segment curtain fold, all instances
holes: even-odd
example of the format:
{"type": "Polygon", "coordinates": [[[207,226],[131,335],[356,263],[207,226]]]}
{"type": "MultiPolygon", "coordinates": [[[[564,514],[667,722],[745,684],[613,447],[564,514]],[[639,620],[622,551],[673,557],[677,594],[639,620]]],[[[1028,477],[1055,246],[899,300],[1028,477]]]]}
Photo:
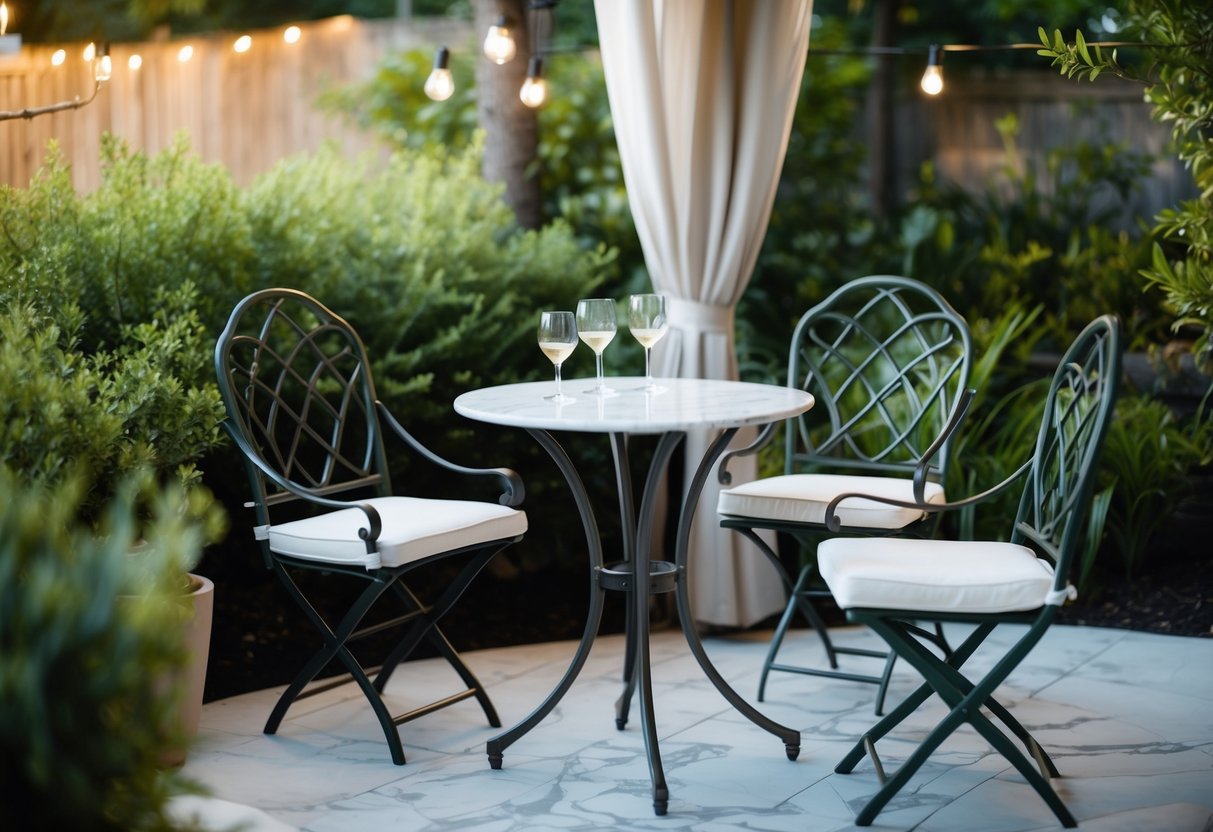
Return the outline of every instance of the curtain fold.
{"type": "MultiPolygon", "coordinates": [[[[786,149],[808,46],[812,0],[594,0],[605,75],[629,201],[655,290],[668,296],[671,333],[653,349],[654,373],[667,376],[737,379],[733,313],[751,275],[764,238],[786,149]]],[[[692,607],[697,622],[727,626],[747,626],[783,609],[785,594],[776,575],[756,549],[737,535],[720,529],[715,512],[718,489],[713,476],[704,491],[690,541],[692,607]]],[[[712,437],[701,433],[687,436],[685,481],[691,477],[712,437]]],[[[730,465],[736,484],[756,476],[756,461],[750,456],[730,465]]]]}

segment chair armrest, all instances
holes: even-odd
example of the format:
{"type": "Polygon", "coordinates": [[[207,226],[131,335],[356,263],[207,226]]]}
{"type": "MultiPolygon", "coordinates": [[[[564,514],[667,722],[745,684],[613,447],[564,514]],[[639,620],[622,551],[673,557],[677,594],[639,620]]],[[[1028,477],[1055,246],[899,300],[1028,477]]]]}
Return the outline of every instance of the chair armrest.
{"type": "Polygon", "coordinates": [[[368,543],[368,547],[378,539],[382,531],[382,520],[377,510],[370,504],[361,502],[337,500],[319,495],[300,487],[284,477],[265,462],[260,455],[248,442],[240,431],[228,419],[223,422],[224,427],[246,460],[255,466],[265,478],[280,488],[308,502],[336,509],[357,508],[366,514],[368,523],[367,527],[359,530],[359,537],[368,543]]]}
{"type": "Polygon", "coordinates": [[[731,458],[756,454],[771,441],[780,423],[776,422],[770,422],[763,427],[753,442],[744,447],[727,452],[722,458],[719,464],[717,477],[719,484],[727,486],[732,483],[732,474],[726,470],[731,458]]]}
{"type": "Polygon", "coordinates": [[[521,477],[513,470],[506,468],[471,468],[451,462],[437,455],[409,433],[391,413],[382,402],[377,400],[375,405],[383,419],[399,437],[430,462],[455,473],[479,476],[493,476],[502,481],[503,492],[498,499],[498,503],[510,507],[518,507],[525,499],[525,488],[521,477]]]}
{"type": "Polygon", "coordinates": [[[922,455],[915,468],[913,476],[913,493],[915,502],[920,504],[925,502],[925,488],[930,467],[930,462],[940,451],[943,446],[951,437],[964,419],[975,395],[975,389],[968,387],[962,394],[955,408],[943,430],[922,455]]]}
{"type": "Polygon", "coordinates": [[[1012,485],[1030,469],[1033,460],[1029,459],[1003,481],[983,492],[955,502],[931,503],[920,501],[905,501],[887,497],[856,492],[841,494],[833,498],[827,507],[824,520],[826,527],[833,532],[841,531],[841,523],[836,514],[838,505],[843,501],[850,498],[861,498],[905,508],[914,508],[930,513],[954,510],[977,504],[1000,494],[1012,485]]]}

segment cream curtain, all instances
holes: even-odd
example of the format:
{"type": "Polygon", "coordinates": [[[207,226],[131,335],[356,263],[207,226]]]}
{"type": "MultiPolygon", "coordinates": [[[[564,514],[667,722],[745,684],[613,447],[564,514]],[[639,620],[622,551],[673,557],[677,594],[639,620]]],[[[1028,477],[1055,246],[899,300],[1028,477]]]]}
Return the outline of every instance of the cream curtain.
{"type": "MultiPolygon", "coordinates": [[[[655,290],[668,296],[671,333],[654,350],[654,373],[671,376],[736,379],[738,375],[734,344],[733,309],[750,278],[766,229],[784,156],[808,46],[812,0],[594,0],[608,92],[629,200],[655,290]]],[[[757,550],[738,536],[719,529],[715,511],[718,489],[713,476],[705,489],[691,539],[692,576],[691,601],[697,622],[744,627],[782,609],[785,597],[777,577],[757,550]]],[[[687,480],[700,460],[711,436],[688,435],[687,480]]],[[[731,463],[735,484],[752,479],[757,474],[752,457],[731,463]]]]}

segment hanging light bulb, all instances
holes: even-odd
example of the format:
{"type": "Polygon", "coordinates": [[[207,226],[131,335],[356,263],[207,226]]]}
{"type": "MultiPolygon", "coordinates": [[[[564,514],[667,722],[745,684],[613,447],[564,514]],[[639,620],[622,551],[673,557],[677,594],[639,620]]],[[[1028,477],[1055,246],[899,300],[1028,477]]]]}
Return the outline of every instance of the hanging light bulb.
{"type": "Polygon", "coordinates": [[[519,97],[523,104],[532,109],[540,107],[547,101],[547,86],[543,74],[543,62],[541,56],[533,56],[529,59],[527,77],[521,88],[519,97]]]}
{"type": "Polygon", "coordinates": [[[244,53],[249,51],[252,45],[252,38],[248,35],[242,35],[233,42],[233,50],[238,53],[244,53]]]}
{"type": "Polygon", "coordinates": [[[284,30],[283,37],[284,41],[288,44],[294,44],[299,42],[302,33],[300,27],[295,25],[291,25],[284,30]]]}
{"type": "Polygon", "coordinates": [[[942,56],[941,46],[933,44],[929,47],[928,64],[920,82],[921,89],[927,94],[933,96],[937,95],[943,90],[943,77],[941,64],[942,56]]]}
{"type": "Polygon", "coordinates": [[[134,71],[141,68],[143,60],[140,54],[131,54],[128,60],[128,66],[130,70],[134,71]]]}
{"type": "Polygon", "coordinates": [[[104,45],[96,59],[94,65],[94,77],[97,82],[104,82],[110,80],[112,76],[112,59],[109,53],[108,45],[104,45]]]}
{"type": "Polygon", "coordinates": [[[506,64],[516,56],[516,45],[512,34],[507,24],[507,19],[503,16],[498,19],[497,23],[490,27],[483,45],[483,49],[485,56],[498,65],[506,64]]]}
{"type": "Polygon", "coordinates": [[[450,98],[454,91],[454,81],[449,66],[449,50],[443,45],[436,52],[432,71],[425,82],[424,91],[429,98],[435,101],[444,101],[450,98]]]}
{"type": "Polygon", "coordinates": [[[60,66],[66,61],[66,53],[64,49],[58,49],[51,55],[51,63],[55,66],[60,66]]]}
{"type": "Polygon", "coordinates": [[[188,62],[193,56],[194,52],[192,45],[186,44],[179,50],[177,58],[182,63],[188,62]]]}
{"type": "Polygon", "coordinates": [[[97,52],[95,42],[90,42],[84,48],[82,54],[82,59],[86,62],[92,62],[96,56],[97,52]]]}

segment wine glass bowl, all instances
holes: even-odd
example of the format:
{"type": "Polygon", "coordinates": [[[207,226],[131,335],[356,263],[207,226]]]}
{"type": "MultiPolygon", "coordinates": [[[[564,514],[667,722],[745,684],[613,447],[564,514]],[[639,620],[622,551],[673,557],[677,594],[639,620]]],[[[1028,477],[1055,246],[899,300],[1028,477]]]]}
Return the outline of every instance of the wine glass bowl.
{"type": "Polygon", "coordinates": [[[578,337],[594,351],[596,359],[596,386],[586,392],[595,395],[609,395],[616,392],[605,385],[603,365],[603,352],[616,334],[616,323],[615,302],[611,299],[581,299],[577,305],[576,324],[578,337]]]}
{"type": "Polygon", "coordinates": [[[629,297],[628,310],[628,322],[630,331],[644,349],[645,357],[645,380],[644,391],[652,393],[661,392],[665,389],[655,384],[651,370],[651,349],[668,331],[665,296],[657,294],[634,294],[629,297]]]}
{"type": "Polygon", "coordinates": [[[573,313],[566,311],[545,311],[541,312],[537,335],[539,347],[546,357],[553,363],[555,372],[555,394],[543,397],[558,404],[565,404],[573,402],[574,398],[563,394],[562,389],[561,368],[562,364],[574,350],[578,342],[578,330],[573,313]]]}

